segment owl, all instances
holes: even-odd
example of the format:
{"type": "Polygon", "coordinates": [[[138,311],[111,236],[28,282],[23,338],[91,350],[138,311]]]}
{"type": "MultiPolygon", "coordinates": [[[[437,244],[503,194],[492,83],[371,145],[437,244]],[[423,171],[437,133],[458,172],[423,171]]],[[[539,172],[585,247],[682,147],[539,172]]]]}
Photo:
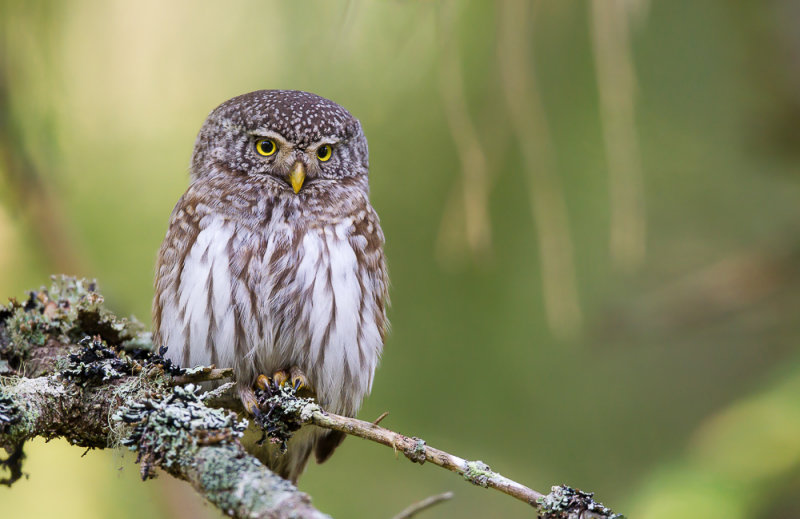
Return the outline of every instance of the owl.
{"type": "MultiPolygon", "coordinates": [[[[340,105],[317,95],[301,91],[261,90],[233,98],[213,110],[200,129],[192,155],[190,185],[173,210],[157,261],[153,310],[154,344],[167,346],[167,357],[183,366],[210,365],[233,368],[239,397],[251,414],[256,408],[254,385],[289,383],[312,392],[321,406],[334,413],[354,416],[371,387],[385,337],[388,278],[383,249],[384,235],[369,200],[367,143],[360,122],[340,105]]],[[[344,438],[344,434],[306,425],[293,436],[284,455],[269,447],[256,448],[258,456],[274,471],[295,483],[313,450],[318,463],[325,461],[344,438]]]]}

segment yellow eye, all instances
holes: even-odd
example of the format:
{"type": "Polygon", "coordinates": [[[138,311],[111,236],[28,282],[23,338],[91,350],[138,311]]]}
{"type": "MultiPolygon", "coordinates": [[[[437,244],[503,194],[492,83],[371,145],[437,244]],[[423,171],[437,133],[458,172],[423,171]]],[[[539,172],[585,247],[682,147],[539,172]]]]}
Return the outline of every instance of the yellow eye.
{"type": "Polygon", "coordinates": [[[277,151],[277,146],[275,142],[271,139],[258,139],[255,144],[256,151],[263,156],[269,156],[273,154],[277,151]]]}
{"type": "Polygon", "coordinates": [[[316,153],[318,158],[322,163],[330,159],[332,155],[332,147],[326,144],[319,147],[316,153]]]}

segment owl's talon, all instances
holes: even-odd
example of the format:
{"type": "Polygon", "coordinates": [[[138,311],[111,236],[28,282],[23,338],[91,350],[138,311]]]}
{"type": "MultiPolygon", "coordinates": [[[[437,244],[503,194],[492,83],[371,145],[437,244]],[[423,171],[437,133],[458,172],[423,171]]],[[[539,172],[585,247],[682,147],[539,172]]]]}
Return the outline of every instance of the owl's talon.
{"type": "Polygon", "coordinates": [[[260,411],[257,398],[251,389],[248,388],[244,390],[240,390],[239,395],[240,399],[245,410],[249,415],[256,416],[260,415],[260,411]]]}
{"type": "Polygon", "coordinates": [[[246,412],[251,415],[255,416],[258,411],[258,405],[256,401],[254,400],[255,401],[243,402],[243,404],[246,412]]]}
{"type": "Polygon", "coordinates": [[[270,384],[270,380],[266,375],[260,374],[259,374],[256,381],[256,386],[263,391],[265,391],[269,388],[270,384]]]}
{"type": "Polygon", "coordinates": [[[284,370],[278,370],[273,375],[272,380],[274,387],[279,388],[284,386],[289,379],[289,374],[284,370]]]}
{"type": "Polygon", "coordinates": [[[295,391],[296,392],[302,389],[309,387],[307,379],[303,371],[295,365],[290,371],[292,384],[295,391]]]}

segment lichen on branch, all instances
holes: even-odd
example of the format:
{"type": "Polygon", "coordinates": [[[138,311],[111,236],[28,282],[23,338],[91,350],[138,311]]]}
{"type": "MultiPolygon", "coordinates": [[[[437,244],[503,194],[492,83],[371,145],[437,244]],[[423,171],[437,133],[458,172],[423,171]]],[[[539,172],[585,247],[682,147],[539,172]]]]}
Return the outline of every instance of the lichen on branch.
{"type": "Polygon", "coordinates": [[[244,450],[238,439],[246,425],[231,411],[207,407],[194,384],[175,384],[183,377],[222,376],[226,371],[212,369],[184,370],[174,365],[152,346],[149,336],[136,320],[120,319],[105,308],[93,282],[63,277],[54,279],[51,288],[32,292],[24,304],[14,300],[0,310],[0,446],[10,455],[0,463],[10,474],[0,482],[10,485],[22,475],[23,442],[34,437],[64,438],[72,444],[92,448],[112,448],[122,445],[137,451],[143,477],[153,477],[156,466],[194,486],[207,500],[231,517],[250,518],[264,517],[321,519],[328,517],[312,507],[309,497],[264,467],[244,450]]]}
{"type": "Polygon", "coordinates": [[[50,287],[28,292],[28,299],[23,303],[12,297],[6,307],[0,307],[0,376],[12,375],[34,377],[55,372],[57,368],[56,361],[80,349],[79,342],[86,337],[99,336],[108,344],[127,350],[152,350],[153,346],[143,325],[134,319],[119,318],[104,306],[104,297],[97,292],[96,282],[65,276],[53,276],[50,287]]]}
{"type": "Polygon", "coordinates": [[[205,407],[202,397],[197,394],[199,388],[192,384],[172,387],[172,394],[154,393],[151,398],[122,405],[112,416],[112,420],[133,426],[132,431],[121,440],[120,444],[138,453],[136,462],[141,464],[141,472],[143,479],[155,477],[154,466],[160,466],[167,470],[174,470],[181,466],[190,464],[200,446],[220,444],[241,438],[248,422],[237,420],[236,415],[228,411],[205,407]]]}

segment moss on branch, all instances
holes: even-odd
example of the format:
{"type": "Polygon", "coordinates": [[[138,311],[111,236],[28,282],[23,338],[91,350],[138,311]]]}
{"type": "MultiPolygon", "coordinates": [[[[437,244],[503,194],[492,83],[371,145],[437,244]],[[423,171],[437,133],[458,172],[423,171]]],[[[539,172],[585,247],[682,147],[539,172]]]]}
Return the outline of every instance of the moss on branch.
{"type": "Polygon", "coordinates": [[[137,452],[143,478],[154,476],[156,466],[194,486],[206,499],[232,518],[327,518],[313,507],[308,496],[264,467],[244,450],[239,440],[246,425],[231,411],[208,407],[193,384],[177,385],[173,382],[181,377],[224,376],[220,370],[182,370],[163,357],[164,350],[156,352],[141,324],[131,319],[119,319],[105,308],[93,282],[63,277],[54,279],[51,288],[32,292],[24,303],[13,300],[0,311],[0,446],[10,454],[0,462],[10,474],[0,482],[10,485],[22,475],[23,443],[32,437],[63,438],[75,445],[91,448],[111,448],[123,445],[137,452]]]}

